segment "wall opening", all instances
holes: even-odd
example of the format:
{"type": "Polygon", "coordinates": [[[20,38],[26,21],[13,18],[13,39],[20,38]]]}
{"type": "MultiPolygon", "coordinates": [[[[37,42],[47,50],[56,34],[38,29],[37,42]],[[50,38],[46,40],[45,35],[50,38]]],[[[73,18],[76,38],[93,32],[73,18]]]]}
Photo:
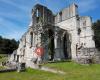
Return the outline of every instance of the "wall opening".
{"type": "Polygon", "coordinates": [[[33,31],[32,33],[31,31],[30,36],[31,48],[33,45],[33,31]]]}
{"type": "Polygon", "coordinates": [[[16,58],[16,54],[14,54],[14,62],[16,58]]]}
{"type": "Polygon", "coordinates": [[[62,12],[59,13],[60,19],[60,23],[62,20],[62,12]]]}
{"type": "Polygon", "coordinates": [[[48,45],[48,53],[50,57],[50,60],[53,60],[54,58],[54,36],[52,35],[54,35],[53,31],[49,29],[48,32],[48,38],[49,36],[48,45]]]}
{"type": "Polygon", "coordinates": [[[19,55],[17,55],[17,62],[19,62],[19,55]]]}
{"type": "Polygon", "coordinates": [[[67,33],[65,33],[63,39],[63,51],[65,59],[71,59],[71,41],[69,39],[69,34],[67,33]]]}

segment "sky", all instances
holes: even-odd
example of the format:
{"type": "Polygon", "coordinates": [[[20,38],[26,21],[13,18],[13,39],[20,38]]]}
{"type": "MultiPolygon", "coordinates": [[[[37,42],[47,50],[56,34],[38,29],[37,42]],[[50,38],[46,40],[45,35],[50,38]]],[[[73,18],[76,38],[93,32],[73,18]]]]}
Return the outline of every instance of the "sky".
{"type": "Polygon", "coordinates": [[[93,21],[94,22],[99,19],[100,19],[100,0],[0,0],[0,35],[4,37],[5,38],[14,39],[19,40],[21,37],[27,30],[29,26],[28,25],[30,24],[31,18],[31,11],[34,5],[38,3],[42,4],[42,5],[46,6],[53,11],[54,15],[55,14],[61,10],[62,9],[68,6],[74,2],[75,3],[78,5],[78,11],[81,16],[91,16],[93,21]]]}

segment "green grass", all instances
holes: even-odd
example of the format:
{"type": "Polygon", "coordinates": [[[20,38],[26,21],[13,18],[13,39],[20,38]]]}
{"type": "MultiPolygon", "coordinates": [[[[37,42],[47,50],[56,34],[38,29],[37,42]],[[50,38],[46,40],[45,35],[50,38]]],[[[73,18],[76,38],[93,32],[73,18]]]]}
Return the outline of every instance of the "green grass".
{"type": "Polygon", "coordinates": [[[67,62],[63,63],[59,63],[47,64],[44,66],[49,66],[49,67],[64,71],[65,73],[66,71],[66,76],[64,76],[64,79],[67,80],[100,80],[100,65],[99,64],[85,65],[81,65],[76,63],[70,62],[69,63],[67,62]]]}
{"type": "Polygon", "coordinates": [[[58,76],[60,75],[57,76],[57,74],[55,74],[47,72],[37,70],[29,69],[25,72],[19,72],[21,73],[16,72],[2,73],[0,73],[0,80],[56,80],[54,79],[60,80],[58,76]]]}
{"type": "Polygon", "coordinates": [[[27,69],[27,70],[26,72],[22,72],[18,73],[19,72],[14,72],[0,73],[0,80],[100,80],[100,65],[98,64],[94,64],[89,66],[85,65],[81,65],[71,62],[63,62],[61,63],[51,63],[43,65],[45,66],[49,66],[49,67],[64,71],[66,74],[55,74],[50,72],[40,71],[42,70],[27,69]]]}

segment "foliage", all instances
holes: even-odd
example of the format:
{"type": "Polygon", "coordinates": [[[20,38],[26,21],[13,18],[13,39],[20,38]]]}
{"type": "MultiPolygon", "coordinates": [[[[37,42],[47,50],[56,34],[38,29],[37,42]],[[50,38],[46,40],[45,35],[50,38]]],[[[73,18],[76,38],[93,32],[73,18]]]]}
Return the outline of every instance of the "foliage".
{"type": "Polygon", "coordinates": [[[7,61],[8,59],[8,55],[6,54],[0,54],[0,63],[3,62],[7,61]]]}
{"type": "Polygon", "coordinates": [[[5,67],[1,66],[0,65],[0,70],[5,69],[5,67]]]}
{"type": "Polygon", "coordinates": [[[0,54],[10,54],[15,50],[18,48],[18,42],[13,39],[9,40],[11,39],[2,38],[0,35],[0,54]]]}
{"type": "Polygon", "coordinates": [[[93,27],[92,27],[94,31],[94,38],[96,46],[97,49],[100,50],[100,20],[97,20],[94,24],[93,22],[93,27]]]}

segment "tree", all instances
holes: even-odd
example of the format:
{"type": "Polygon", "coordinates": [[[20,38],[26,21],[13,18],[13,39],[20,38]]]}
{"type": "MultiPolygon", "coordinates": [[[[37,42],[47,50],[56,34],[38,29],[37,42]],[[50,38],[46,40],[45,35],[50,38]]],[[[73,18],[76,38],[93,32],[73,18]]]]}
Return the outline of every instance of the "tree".
{"type": "Polygon", "coordinates": [[[4,38],[3,39],[0,35],[0,54],[10,54],[15,50],[18,48],[18,42],[16,40],[12,39],[12,40],[4,38]]]}
{"type": "Polygon", "coordinates": [[[97,21],[93,23],[92,29],[94,30],[94,38],[96,47],[100,52],[100,20],[97,20],[97,21]]]}

